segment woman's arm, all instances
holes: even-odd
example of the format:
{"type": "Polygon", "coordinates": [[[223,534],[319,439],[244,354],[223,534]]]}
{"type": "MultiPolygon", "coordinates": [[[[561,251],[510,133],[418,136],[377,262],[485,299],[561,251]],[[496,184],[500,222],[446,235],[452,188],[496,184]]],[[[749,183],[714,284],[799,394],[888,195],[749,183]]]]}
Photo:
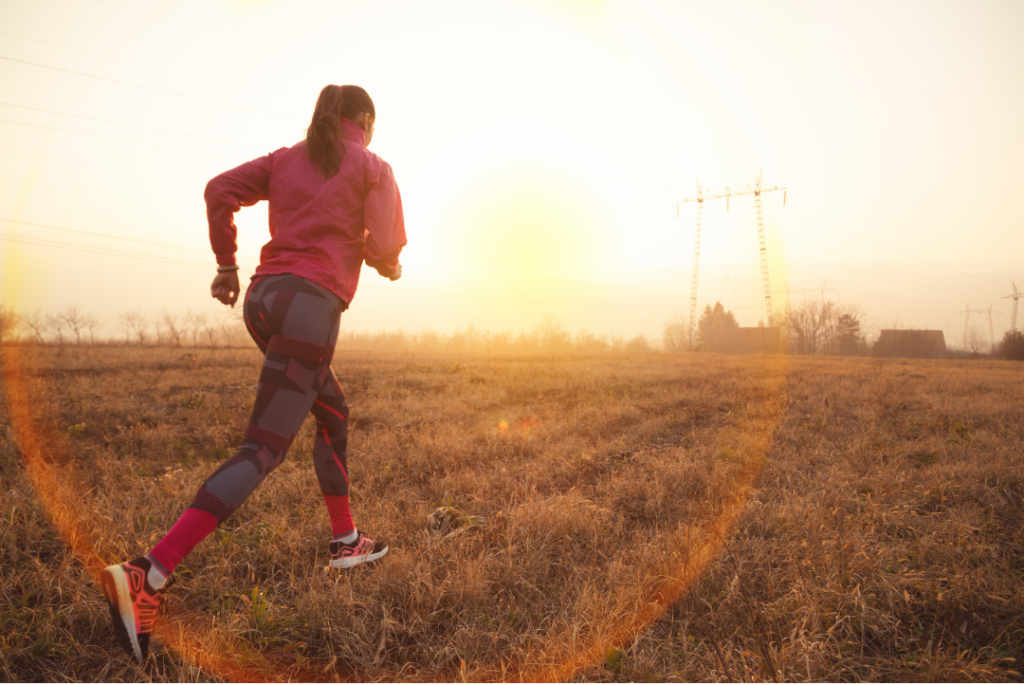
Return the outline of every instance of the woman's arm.
{"type": "Polygon", "coordinates": [[[237,228],[233,219],[235,214],[241,207],[254,205],[259,201],[268,199],[270,173],[272,165],[270,154],[241,165],[215,177],[207,184],[204,196],[206,201],[210,240],[218,265],[232,265],[236,263],[235,254],[237,250],[237,228]]]}
{"type": "Polygon", "coordinates": [[[400,252],[407,243],[404,225],[404,218],[401,197],[390,166],[381,160],[380,166],[368,169],[369,188],[364,201],[364,223],[367,233],[364,260],[367,265],[376,269],[383,276],[396,280],[402,274],[399,259],[400,252]]]}

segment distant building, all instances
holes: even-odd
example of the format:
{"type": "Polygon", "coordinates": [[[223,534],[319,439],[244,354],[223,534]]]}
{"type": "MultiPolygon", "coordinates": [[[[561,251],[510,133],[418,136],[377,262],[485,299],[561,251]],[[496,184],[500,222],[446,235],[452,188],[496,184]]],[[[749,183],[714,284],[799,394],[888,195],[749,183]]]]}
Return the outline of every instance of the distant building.
{"type": "Polygon", "coordinates": [[[785,351],[782,342],[781,329],[777,327],[729,327],[717,331],[714,339],[705,346],[705,351],[732,354],[770,354],[781,353],[785,351]]]}
{"type": "Polygon", "coordinates": [[[882,330],[879,338],[874,347],[875,356],[892,357],[932,358],[941,357],[946,351],[943,331],[939,330],[882,330]]]}

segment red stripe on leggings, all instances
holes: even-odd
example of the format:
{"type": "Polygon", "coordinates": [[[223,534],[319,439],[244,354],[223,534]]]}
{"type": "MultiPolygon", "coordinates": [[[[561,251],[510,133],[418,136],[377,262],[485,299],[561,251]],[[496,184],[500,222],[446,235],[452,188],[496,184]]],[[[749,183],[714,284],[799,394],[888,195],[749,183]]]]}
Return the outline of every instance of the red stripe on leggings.
{"type": "Polygon", "coordinates": [[[343,421],[347,422],[346,418],[337,411],[328,405],[318,400],[315,400],[315,403],[327,409],[333,413],[337,416],[343,421]]]}
{"type": "Polygon", "coordinates": [[[328,436],[327,429],[324,427],[323,432],[324,438],[328,445],[331,449],[332,455],[335,461],[341,470],[345,479],[347,484],[350,482],[348,477],[347,472],[344,467],[341,463],[336,454],[330,441],[328,436]]]}

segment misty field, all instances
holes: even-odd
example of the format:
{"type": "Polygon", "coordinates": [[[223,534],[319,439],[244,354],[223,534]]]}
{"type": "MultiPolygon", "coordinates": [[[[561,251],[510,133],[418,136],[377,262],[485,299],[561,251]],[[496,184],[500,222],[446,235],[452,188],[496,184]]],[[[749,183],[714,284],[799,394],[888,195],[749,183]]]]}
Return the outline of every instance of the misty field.
{"type": "Polygon", "coordinates": [[[128,660],[115,643],[94,574],[104,565],[145,553],[191,500],[197,486],[237,445],[248,419],[261,359],[256,350],[150,348],[5,346],[0,446],[0,677],[9,680],[512,680],[657,681],[1020,680],[1024,624],[1024,364],[992,361],[928,361],[653,353],[552,356],[425,355],[338,351],[333,364],[351,405],[349,456],[356,524],[392,547],[380,564],[335,574],[325,573],[330,528],[310,459],[313,424],[307,422],[283,464],[242,508],[183,562],[157,630],[154,656],[141,667],[128,660]],[[427,516],[442,506],[454,509],[448,536],[428,532],[427,516]]]}

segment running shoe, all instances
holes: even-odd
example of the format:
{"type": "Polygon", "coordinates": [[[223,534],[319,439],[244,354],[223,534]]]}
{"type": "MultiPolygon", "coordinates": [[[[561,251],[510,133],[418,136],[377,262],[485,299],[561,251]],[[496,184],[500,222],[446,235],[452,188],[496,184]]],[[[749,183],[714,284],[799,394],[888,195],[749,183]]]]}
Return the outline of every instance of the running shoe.
{"type": "Polygon", "coordinates": [[[331,559],[330,567],[336,569],[347,569],[358,565],[375,561],[386,555],[390,549],[384,542],[376,542],[360,532],[358,539],[350,544],[339,542],[332,542],[330,546],[331,559]]]}
{"type": "Polygon", "coordinates": [[[126,652],[141,662],[147,658],[150,634],[165,590],[173,584],[173,579],[168,579],[160,590],[154,590],[147,579],[152,564],[144,556],[126,563],[107,567],[101,574],[101,587],[110,607],[112,621],[117,639],[126,652]]]}

